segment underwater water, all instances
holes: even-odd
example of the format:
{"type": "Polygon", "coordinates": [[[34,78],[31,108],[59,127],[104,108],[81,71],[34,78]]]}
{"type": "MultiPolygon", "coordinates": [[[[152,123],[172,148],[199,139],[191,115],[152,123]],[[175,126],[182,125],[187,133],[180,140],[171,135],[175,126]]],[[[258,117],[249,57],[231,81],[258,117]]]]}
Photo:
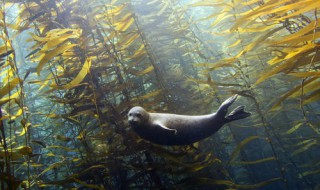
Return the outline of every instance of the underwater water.
{"type": "Polygon", "coordinates": [[[5,0],[0,3],[0,168],[0,190],[28,189],[32,190],[43,189],[117,189],[121,190],[132,189],[146,190],[151,189],[201,189],[320,190],[320,67],[319,38],[320,0],[144,0],[5,0]],[[136,111],[129,112],[135,106],[142,106],[147,112],[136,111]],[[147,113],[168,113],[188,116],[153,114],[147,113]],[[236,99],[223,102],[237,93],[236,99]],[[207,117],[190,117],[215,113],[207,117]],[[214,126],[215,130],[206,130],[214,126]]]}

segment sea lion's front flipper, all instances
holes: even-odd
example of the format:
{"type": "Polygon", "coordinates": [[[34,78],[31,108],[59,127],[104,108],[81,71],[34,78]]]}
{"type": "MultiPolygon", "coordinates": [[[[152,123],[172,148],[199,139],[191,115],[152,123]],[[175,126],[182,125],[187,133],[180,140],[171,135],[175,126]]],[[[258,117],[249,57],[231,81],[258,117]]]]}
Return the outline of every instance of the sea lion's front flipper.
{"type": "Polygon", "coordinates": [[[177,134],[177,130],[175,129],[171,129],[167,127],[161,123],[159,122],[155,122],[155,125],[159,126],[159,128],[163,129],[170,132],[171,133],[175,134],[176,135],[177,134]]]}

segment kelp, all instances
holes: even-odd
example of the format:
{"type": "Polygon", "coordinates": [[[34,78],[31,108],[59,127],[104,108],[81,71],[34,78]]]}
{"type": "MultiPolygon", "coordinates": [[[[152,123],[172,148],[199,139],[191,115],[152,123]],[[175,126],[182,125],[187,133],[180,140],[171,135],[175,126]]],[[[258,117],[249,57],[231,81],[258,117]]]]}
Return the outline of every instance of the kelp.
{"type": "Polygon", "coordinates": [[[70,89],[75,87],[82,84],[80,84],[86,76],[90,71],[91,64],[91,60],[92,59],[88,58],[87,59],[83,65],[81,69],[77,75],[73,80],[66,84],[61,85],[55,84],[54,84],[49,87],[56,89],[70,89]]]}
{"type": "MultiPolygon", "coordinates": [[[[256,161],[245,161],[235,162],[235,158],[241,153],[242,159],[245,149],[244,142],[240,141],[231,155],[231,160],[239,165],[257,164],[266,161],[274,161],[278,163],[279,173],[285,178],[284,172],[281,168],[281,162],[277,161],[278,154],[275,149],[281,149],[295,168],[299,176],[303,176],[299,165],[291,157],[307,152],[315,152],[310,148],[318,146],[317,142],[313,140],[296,149],[283,146],[283,137],[276,134],[280,131],[285,136],[297,136],[295,142],[285,141],[285,143],[294,143],[299,144],[299,132],[311,130],[318,137],[318,127],[313,123],[318,121],[310,111],[312,104],[316,107],[319,99],[319,86],[318,82],[319,56],[318,49],[319,31],[319,1],[276,1],[272,0],[260,1],[251,1],[225,1],[217,3],[204,1],[192,4],[191,7],[209,7],[213,10],[203,19],[196,20],[198,23],[207,22],[213,23],[214,28],[204,31],[214,35],[226,36],[226,43],[222,45],[225,56],[218,60],[204,65],[201,72],[205,73],[205,77],[219,74],[215,69],[211,69],[226,63],[222,71],[231,72],[227,75],[220,75],[222,79],[216,78],[213,82],[218,83],[235,80],[242,82],[241,90],[229,90],[238,93],[255,101],[256,109],[264,127],[267,138],[272,150],[273,155],[256,161]],[[271,119],[267,119],[268,113],[262,112],[261,108],[271,98],[265,98],[259,102],[255,99],[265,93],[271,96],[273,90],[280,94],[275,96],[274,100],[268,105],[269,111],[273,111],[285,117],[292,118],[293,110],[301,110],[302,120],[297,119],[299,122],[279,128],[278,124],[271,119]],[[282,110],[289,106],[292,110],[287,114],[282,110]],[[215,7],[216,3],[220,5],[215,7]],[[308,5],[303,6],[306,2],[308,5]]],[[[211,84],[212,80],[201,79],[193,81],[201,81],[201,84],[211,84]]],[[[312,186],[305,177],[301,177],[308,187],[312,186]]],[[[249,141],[254,135],[244,138],[249,141]]],[[[284,183],[288,189],[288,184],[284,183]]],[[[216,87],[214,84],[209,86],[216,87]]]]}
{"type": "MultiPolygon", "coordinates": [[[[120,139],[125,139],[129,142],[131,137],[123,130],[127,127],[122,121],[125,116],[126,109],[137,102],[142,102],[146,105],[161,101],[168,105],[172,105],[164,94],[168,89],[160,73],[155,54],[148,44],[148,38],[144,34],[130,4],[114,1],[103,5],[98,2],[90,3],[90,10],[85,8],[89,5],[79,1],[59,2],[54,5],[47,1],[39,2],[30,1],[20,4],[20,12],[15,24],[35,29],[27,31],[30,38],[25,42],[33,44],[26,56],[28,61],[33,62],[32,67],[24,70],[23,76],[8,80],[8,84],[1,89],[1,100],[3,105],[15,100],[23,101],[13,93],[9,98],[5,97],[27,80],[35,95],[35,100],[26,100],[42,103],[40,99],[46,96],[54,103],[50,105],[44,105],[41,111],[30,110],[27,116],[32,122],[22,118],[16,141],[30,143],[34,148],[34,156],[28,155],[28,168],[37,167],[38,173],[24,179],[22,185],[28,188],[41,187],[45,188],[51,185],[63,185],[67,187],[80,186],[88,188],[106,189],[105,184],[117,184],[106,178],[102,178],[92,184],[91,178],[83,179],[68,160],[75,161],[80,167],[96,162],[112,162],[115,156],[127,164],[120,164],[124,168],[130,168],[139,158],[140,166],[131,172],[136,173],[147,163],[157,162],[149,158],[131,156],[130,152],[147,151],[146,146],[139,147],[139,142],[128,145],[121,143],[120,139]],[[44,164],[38,163],[36,152],[42,152],[41,157],[49,162],[44,164]],[[45,134],[35,139],[33,132],[40,130],[49,131],[45,134]],[[56,174],[54,181],[50,176],[51,172],[56,174]],[[49,121],[55,121],[51,127],[49,121]],[[136,82],[143,79],[143,83],[136,82]],[[38,76],[32,75],[36,72],[38,76]],[[112,138],[116,135],[118,139],[112,138]],[[101,139],[111,139],[106,141],[101,139]]],[[[208,156],[203,162],[201,158],[195,161],[191,165],[178,161],[179,171],[197,172],[211,166],[216,160],[210,160],[208,156]]],[[[167,0],[160,4],[158,11],[149,17],[163,17],[171,5],[167,0]]],[[[146,179],[145,175],[151,175],[150,181],[157,179],[154,174],[148,172],[139,178],[127,177],[131,184],[137,184],[139,180],[146,179]]],[[[115,175],[119,169],[101,165],[98,169],[103,169],[110,176],[115,175]]],[[[185,25],[172,29],[176,38],[184,38],[179,33],[189,28],[185,25]]],[[[2,51],[2,47],[1,52],[1,58],[14,55],[13,47],[2,51]]],[[[168,155],[161,154],[160,150],[155,150],[155,154],[148,150],[160,160],[169,159],[168,155]]],[[[22,109],[18,109],[10,118],[15,119],[25,115],[22,109]]],[[[19,28],[18,34],[24,32],[24,28],[19,28]]],[[[158,169],[164,174],[169,171],[158,169]]],[[[189,37],[184,37],[190,41],[194,41],[189,37]]],[[[88,172],[88,176],[96,174],[88,172]]]]}

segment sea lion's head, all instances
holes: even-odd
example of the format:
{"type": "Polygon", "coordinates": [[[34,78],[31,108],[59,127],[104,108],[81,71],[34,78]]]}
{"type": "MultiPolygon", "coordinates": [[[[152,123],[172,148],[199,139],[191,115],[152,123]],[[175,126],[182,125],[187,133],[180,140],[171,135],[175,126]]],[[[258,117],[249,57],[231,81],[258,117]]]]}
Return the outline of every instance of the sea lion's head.
{"type": "Polygon", "coordinates": [[[150,117],[148,112],[143,108],[138,106],[134,107],[128,112],[128,121],[130,125],[134,127],[135,126],[142,126],[148,124],[149,118],[150,117]]]}

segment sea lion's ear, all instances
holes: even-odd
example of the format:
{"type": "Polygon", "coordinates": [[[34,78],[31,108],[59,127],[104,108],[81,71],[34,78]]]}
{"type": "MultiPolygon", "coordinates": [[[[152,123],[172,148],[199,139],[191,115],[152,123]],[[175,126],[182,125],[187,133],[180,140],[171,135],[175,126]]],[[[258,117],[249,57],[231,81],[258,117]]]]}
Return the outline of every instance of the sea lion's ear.
{"type": "Polygon", "coordinates": [[[177,135],[177,130],[175,129],[171,129],[162,124],[163,123],[158,122],[154,122],[155,125],[161,129],[162,129],[169,132],[174,134],[177,135]]]}

